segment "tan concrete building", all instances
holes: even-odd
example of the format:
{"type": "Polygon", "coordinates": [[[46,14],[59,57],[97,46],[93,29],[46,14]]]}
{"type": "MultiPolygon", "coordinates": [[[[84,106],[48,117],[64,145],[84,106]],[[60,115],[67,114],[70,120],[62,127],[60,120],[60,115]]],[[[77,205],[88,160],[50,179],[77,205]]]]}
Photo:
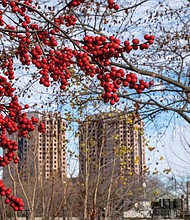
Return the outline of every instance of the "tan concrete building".
{"type": "MultiPolygon", "coordinates": [[[[31,132],[25,137],[18,138],[15,134],[13,138],[18,140],[18,155],[20,159],[18,166],[18,170],[22,178],[26,180],[33,176],[45,179],[51,179],[52,175],[61,177],[65,177],[66,173],[66,154],[65,150],[66,146],[65,137],[66,124],[61,118],[60,113],[47,112],[39,113],[33,112],[27,113],[29,118],[33,116],[37,118],[45,124],[46,128],[46,133],[40,133],[37,128],[32,132],[31,132]]],[[[7,172],[5,169],[5,174],[7,172]]]]}
{"type": "Polygon", "coordinates": [[[145,154],[144,131],[144,124],[138,115],[133,114],[129,114],[126,112],[119,113],[99,114],[88,117],[79,128],[80,133],[79,140],[79,156],[80,176],[86,175],[87,171],[91,175],[97,176],[98,171],[102,178],[106,179],[112,175],[115,178],[119,177],[125,179],[129,177],[136,176],[140,176],[144,173],[145,165],[145,154]]]}

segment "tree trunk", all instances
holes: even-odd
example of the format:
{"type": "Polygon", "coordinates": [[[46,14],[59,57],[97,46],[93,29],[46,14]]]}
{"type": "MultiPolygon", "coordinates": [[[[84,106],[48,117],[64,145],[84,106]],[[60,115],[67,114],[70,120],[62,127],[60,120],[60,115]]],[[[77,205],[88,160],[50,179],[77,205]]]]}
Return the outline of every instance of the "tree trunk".
{"type": "Polygon", "coordinates": [[[87,123],[87,127],[86,129],[87,133],[86,137],[87,137],[85,141],[86,142],[85,145],[86,147],[85,152],[86,156],[85,154],[86,159],[85,162],[86,163],[85,166],[85,184],[84,188],[85,186],[84,202],[84,210],[83,214],[84,216],[84,220],[87,220],[88,218],[88,195],[89,179],[89,156],[88,141],[88,125],[87,123]]]}

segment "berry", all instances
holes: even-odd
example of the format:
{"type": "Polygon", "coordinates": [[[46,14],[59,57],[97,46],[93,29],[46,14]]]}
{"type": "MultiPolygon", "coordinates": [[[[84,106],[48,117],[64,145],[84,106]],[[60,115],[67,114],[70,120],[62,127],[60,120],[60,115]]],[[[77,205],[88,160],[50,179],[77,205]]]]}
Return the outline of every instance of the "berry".
{"type": "Polygon", "coordinates": [[[115,4],[114,7],[115,10],[118,10],[120,8],[118,4],[115,4]]]}
{"type": "Polygon", "coordinates": [[[154,84],[153,80],[152,82],[151,80],[149,83],[149,86],[153,86],[154,84]]]}
{"type": "Polygon", "coordinates": [[[139,44],[139,40],[137,39],[133,39],[132,42],[134,44],[139,44]]]}

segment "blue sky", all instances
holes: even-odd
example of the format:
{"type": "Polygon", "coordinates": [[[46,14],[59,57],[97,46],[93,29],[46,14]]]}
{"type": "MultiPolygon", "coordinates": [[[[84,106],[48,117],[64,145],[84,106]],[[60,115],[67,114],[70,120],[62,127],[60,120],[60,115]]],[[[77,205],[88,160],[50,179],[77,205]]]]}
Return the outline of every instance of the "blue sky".
{"type": "MultiPolygon", "coordinates": [[[[177,179],[182,178],[182,177],[187,179],[190,178],[190,125],[179,118],[175,119],[167,127],[160,128],[159,132],[152,131],[152,138],[150,138],[150,146],[155,147],[155,150],[151,152],[147,152],[147,158],[150,158],[149,162],[151,170],[154,171],[155,167],[159,170],[159,173],[162,173],[164,177],[166,174],[162,172],[165,169],[171,169],[169,176],[175,177],[177,179]]],[[[151,130],[147,129],[146,133],[151,130]]]]}

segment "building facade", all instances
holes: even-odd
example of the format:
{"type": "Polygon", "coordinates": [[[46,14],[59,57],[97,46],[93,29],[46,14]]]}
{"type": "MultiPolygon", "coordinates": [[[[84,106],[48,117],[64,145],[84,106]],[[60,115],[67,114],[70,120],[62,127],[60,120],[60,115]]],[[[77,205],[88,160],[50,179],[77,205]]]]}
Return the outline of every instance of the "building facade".
{"type": "Polygon", "coordinates": [[[65,150],[66,146],[65,137],[66,124],[62,119],[60,113],[47,112],[39,113],[33,112],[27,113],[27,117],[32,117],[38,118],[39,122],[43,122],[46,127],[46,133],[40,133],[37,128],[32,132],[30,132],[26,137],[22,137],[18,138],[15,134],[14,139],[18,140],[18,155],[20,160],[18,166],[18,171],[22,179],[26,180],[32,176],[37,176],[46,180],[51,178],[53,176],[66,177],[66,154],[65,150]]]}
{"type": "Polygon", "coordinates": [[[144,131],[144,124],[139,115],[133,114],[129,114],[126,112],[119,113],[99,114],[91,116],[87,119],[80,125],[79,129],[80,133],[79,140],[79,175],[82,176],[87,174],[97,176],[97,173],[100,173],[101,177],[106,179],[111,176],[115,178],[121,177],[120,178],[125,180],[130,179],[135,176],[139,177],[143,175],[145,168],[145,154],[144,131]]]}

